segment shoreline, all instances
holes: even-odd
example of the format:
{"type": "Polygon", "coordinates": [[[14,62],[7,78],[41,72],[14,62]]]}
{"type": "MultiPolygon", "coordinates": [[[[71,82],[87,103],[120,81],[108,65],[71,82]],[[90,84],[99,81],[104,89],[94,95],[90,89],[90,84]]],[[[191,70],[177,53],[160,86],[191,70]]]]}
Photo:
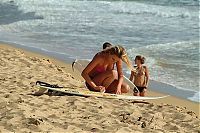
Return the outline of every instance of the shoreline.
{"type": "MultiPolygon", "coordinates": [[[[180,89],[173,85],[157,81],[150,79],[149,89],[150,87],[151,89],[151,91],[172,96],[185,100],[198,103],[200,104],[200,102],[196,95],[199,95],[199,92],[192,90],[184,89],[180,89]],[[173,93],[176,92],[176,95],[173,93]]],[[[18,44],[13,43],[9,43],[3,42],[0,41],[0,45],[1,44],[7,45],[18,49],[24,50],[33,54],[36,54],[37,57],[37,54],[41,56],[45,56],[46,58],[50,58],[55,61],[59,61],[59,64],[63,64],[63,63],[68,65],[70,64],[71,66],[71,61],[72,63],[74,59],[67,57],[67,54],[65,57],[63,54],[55,53],[51,51],[48,51],[33,47],[26,46],[18,44]]],[[[75,78],[82,79],[82,77],[78,75],[78,77],[77,75],[77,73],[75,74],[77,77],[75,78]]],[[[70,72],[71,74],[71,71],[70,72]]],[[[128,76],[129,78],[129,75],[128,76]]]]}
{"type": "MultiPolygon", "coordinates": [[[[111,132],[116,133],[135,132],[139,133],[148,132],[200,132],[199,123],[199,104],[189,101],[171,96],[167,98],[157,100],[139,101],[128,100],[110,99],[91,97],[70,96],[50,95],[48,93],[38,96],[32,95],[39,90],[35,84],[38,79],[49,83],[66,86],[72,89],[83,88],[83,80],[77,72],[72,72],[71,65],[48,56],[43,55],[22,49],[10,46],[7,44],[0,44],[0,93],[0,112],[1,116],[0,127],[0,132],[79,132],[111,132]]],[[[166,95],[149,90],[148,96],[161,96],[166,95]]]]}
{"type": "MultiPolygon", "coordinates": [[[[4,43],[0,43],[0,48],[4,48],[15,49],[22,51],[27,55],[30,56],[38,57],[39,58],[48,59],[52,62],[58,65],[58,66],[65,67],[65,71],[73,75],[75,79],[77,79],[81,81],[83,81],[83,79],[76,70],[74,73],[73,70],[71,68],[71,64],[68,63],[63,60],[59,60],[58,58],[52,57],[47,54],[45,56],[43,53],[35,51],[31,51],[31,49],[24,49],[24,47],[17,47],[17,46],[4,43]]],[[[148,100],[156,104],[172,104],[172,105],[185,107],[190,110],[194,111],[199,118],[200,116],[199,112],[200,108],[200,103],[186,99],[170,95],[168,98],[157,100],[148,100]],[[177,101],[177,103],[175,102],[173,101],[177,101]]],[[[161,92],[155,91],[155,89],[153,90],[150,88],[151,89],[147,92],[147,96],[161,96],[168,95],[168,94],[161,92]]]]}

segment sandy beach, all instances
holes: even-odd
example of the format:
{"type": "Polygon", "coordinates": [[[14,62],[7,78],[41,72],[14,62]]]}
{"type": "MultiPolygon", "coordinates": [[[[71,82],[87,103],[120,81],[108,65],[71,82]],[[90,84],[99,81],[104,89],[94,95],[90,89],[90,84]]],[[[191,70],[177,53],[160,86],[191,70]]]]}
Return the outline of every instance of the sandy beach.
{"type": "MultiPolygon", "coordinates": [[[[78,132],[82,133],[87,132],[99,132],[103,133],[107,132],[114,133],[124,133],[128,132],[139,133],[147,133],[151,132],[156,133],[168,132],[193,133],[199,133],[200,131],[199,106],[200,104],[171,96],[167,98],[159,100],[153,100],[145,102],[139,102],[128,100],[115,100],[91,97],[86,98],[77,96],[50,96],[46,94],[39,96],[30,95],[38,91],[38,89],[34,84],[38,80],[60,85],[67,86],[73,89],[76,88],[83,88],[84,86],[82,78],[77,73],[72,71],[71,64],[66,64],[63,62],[52,58],[13,47],[4,44],[0,44],[0,132],[62,132],[69,132],[71,133],[78,132]]],[[[147,96],[158,96],[165,95],[160,93],[149,91],[147,96]]]]}

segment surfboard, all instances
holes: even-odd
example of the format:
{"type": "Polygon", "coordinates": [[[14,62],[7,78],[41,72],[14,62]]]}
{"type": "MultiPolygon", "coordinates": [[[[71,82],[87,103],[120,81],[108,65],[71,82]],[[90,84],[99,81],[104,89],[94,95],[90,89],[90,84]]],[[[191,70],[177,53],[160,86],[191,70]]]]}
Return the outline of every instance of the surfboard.
{"type": "MultiPolygon", "coordinates": [[[[75,71],[76,70],[81,74],[85,67],[89,64],[91,60],[89,59],[78,59],[74,60],[74,62],[72,64],[72,69],[75,71]]],[[[128,84],[132,90],[139,92],[138,88],[133,84],[134,83],[130,81],[129,78],[126,77],[126,76],[122,76],[124,77],[124,82],[128,84]]]]}
{"type": "Polygon", "coordinates": [[[54,88],[46,86],[39,85],[40,90],[43,90],[44,93],[46,90],[49,90],[57,92],[61,92],[65,94],[69,94],[73,95],[82,96],[97,97],[102,98],[113,99],[117,99],[134,100],[152,100],[164,98],[169,96],[153,97],[144,97],[136,96],[120,95],[108,93],[95,92],[87,90],[86,88],[78,89],[73,89],[65,87],[61,88],[54,88]]]}

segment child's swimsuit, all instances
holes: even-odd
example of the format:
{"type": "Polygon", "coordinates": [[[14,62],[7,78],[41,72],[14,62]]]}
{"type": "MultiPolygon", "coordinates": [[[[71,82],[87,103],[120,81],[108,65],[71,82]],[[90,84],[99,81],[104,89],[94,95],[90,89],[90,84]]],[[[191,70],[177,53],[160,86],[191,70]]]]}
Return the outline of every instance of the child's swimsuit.
{"type": "MultiPolygon", "coordinates": [[[[141,94],[144,90],[145,89],[148,87],[142,87],[136,86],[141,94]]],[[[137,92],[136,91],[136,93],[137,93],[137,92]]]]}

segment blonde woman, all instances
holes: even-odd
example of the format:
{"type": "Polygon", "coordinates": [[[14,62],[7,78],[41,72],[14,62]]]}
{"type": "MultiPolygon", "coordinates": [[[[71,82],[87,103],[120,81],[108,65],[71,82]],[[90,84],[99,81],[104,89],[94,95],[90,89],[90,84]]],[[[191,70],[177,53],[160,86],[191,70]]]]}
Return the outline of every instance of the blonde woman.
{"type": "Polygon", "coordinates": [[[130,87],[127,85],[122,86],[123,81],[122,62],[125,62],[129,68],[131,68],[131,64],[125,50],[122,46],[113,46],[111,47],[106,49],[96,54],[93,59],[83,71],[82,73],[82,77],[86,80],[86,85],[90,91],[98,91],[103,92],[120,94],[122,93],[126,93],[129,91],[130,87]],[[116,62],[117,70],[113,70],[113,66],[116,62]]]}

